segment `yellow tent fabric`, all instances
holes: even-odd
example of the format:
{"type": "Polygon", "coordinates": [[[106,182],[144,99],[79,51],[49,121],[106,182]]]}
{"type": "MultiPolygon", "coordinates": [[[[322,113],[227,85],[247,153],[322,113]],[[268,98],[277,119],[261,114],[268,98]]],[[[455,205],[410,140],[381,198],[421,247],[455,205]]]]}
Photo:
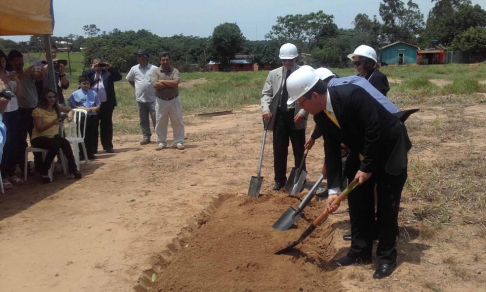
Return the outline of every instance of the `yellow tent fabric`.
{"type": "Polygon", "coordinates": [[[52,0],[0,0],[0,35],[52,35],[54,26],[54,18],[52,0]]]}

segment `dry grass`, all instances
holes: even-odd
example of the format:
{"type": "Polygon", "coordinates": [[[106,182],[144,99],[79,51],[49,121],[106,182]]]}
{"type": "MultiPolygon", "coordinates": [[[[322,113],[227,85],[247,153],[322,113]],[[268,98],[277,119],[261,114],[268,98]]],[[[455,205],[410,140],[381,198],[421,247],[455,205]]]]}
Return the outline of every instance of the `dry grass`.
{"type": "Polygon", "coordinates": [[[352,269],[352,271],[348,274],[348,278],[351,280],[356,280],[359,282],[363,282],[366,278],[367,280],[367,275],[365,275],[365,273],[358,267],[356,267],[352,269]]]}

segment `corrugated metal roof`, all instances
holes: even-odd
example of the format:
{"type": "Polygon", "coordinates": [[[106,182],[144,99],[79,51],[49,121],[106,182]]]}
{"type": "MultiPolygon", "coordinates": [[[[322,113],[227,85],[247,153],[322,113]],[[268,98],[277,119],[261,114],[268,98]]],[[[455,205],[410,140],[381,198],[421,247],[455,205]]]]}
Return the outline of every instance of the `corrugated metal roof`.
{"type": "Polygon", "coordinates": [[[414,47],[418,49],[421,49],[418,46],[414,45],[401,41],[396,41],[398,42],[395,42],[391,44],[384,46],[380,48],[382,50],[389,47],[399,44],[404,44],[414,47]]]}
{"type": "Polygon", "coordinates": [[[252,64],[252,63],[246,60],[230,60],[230,64],[252,64]]]}

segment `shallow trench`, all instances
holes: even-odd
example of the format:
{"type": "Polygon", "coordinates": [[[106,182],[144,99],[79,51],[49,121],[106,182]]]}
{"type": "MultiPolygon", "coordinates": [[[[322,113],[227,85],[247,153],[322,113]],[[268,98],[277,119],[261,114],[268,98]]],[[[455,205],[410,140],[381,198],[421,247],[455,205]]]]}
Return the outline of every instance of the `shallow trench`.
{"type": "Polygon", "coordinates": [[[241,196],[225,194],[215,199],[210,206],[185,227],[166,249],[153,258],[153,267],[142,274],[133,289],[138,292],[167,291],[333,291],[342,287],[339,280],[341,276],[328,263],[339,251],[333,246],[334,231],[331,225],[332,219],[326,222],[293,251],[285,255],[274,255],[275,251],[285,247],[287,243],[296,240],[309,224],[323,209],[325,203],[314,200],[304,211],[303,215],[292,228],[284,232],[275,230],[271,226],[289,206],[298,206],[299,199],[286,196],[283,192],[262,195],[257,199],[241,196]]]}

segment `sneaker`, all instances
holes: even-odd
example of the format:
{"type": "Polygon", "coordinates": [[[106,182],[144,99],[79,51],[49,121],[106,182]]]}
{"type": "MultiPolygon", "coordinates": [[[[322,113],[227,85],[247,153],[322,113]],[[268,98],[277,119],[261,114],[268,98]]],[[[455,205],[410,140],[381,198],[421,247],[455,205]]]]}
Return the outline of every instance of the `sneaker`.
{"type": "Polygon", "coordinates": [[[8,179],[4,179],[2,180],[4,189],[7,190],[13,189],[13,186],[8,179]]]}
{"type": "Polygon", "coordinates": [[[161,150],[165,148],[166,148],[166,144],[161,143],[160,142],[156,148],[156,150],[161,150]]]}
{"type": "Polygon", "coordinates": [[[140,143],[140,145],[146,145],[151,143],[149,142],[151,142],[149,138],[143,138],[143,139],[140,143]]]}
{"type": "Polygon", "coordinates": [[[10,182],[15,185],[20,185],[24,184],[24,181],[20,178],[14,175],[13,176],[9,176],[7,177],[10,182]]]}
{"type": "Polygon", "coordinates": [[[178,150],[184,150],[185,148],[183,144],[184,143],[177,143],[177,145],[176,146],[178,150]]]}

